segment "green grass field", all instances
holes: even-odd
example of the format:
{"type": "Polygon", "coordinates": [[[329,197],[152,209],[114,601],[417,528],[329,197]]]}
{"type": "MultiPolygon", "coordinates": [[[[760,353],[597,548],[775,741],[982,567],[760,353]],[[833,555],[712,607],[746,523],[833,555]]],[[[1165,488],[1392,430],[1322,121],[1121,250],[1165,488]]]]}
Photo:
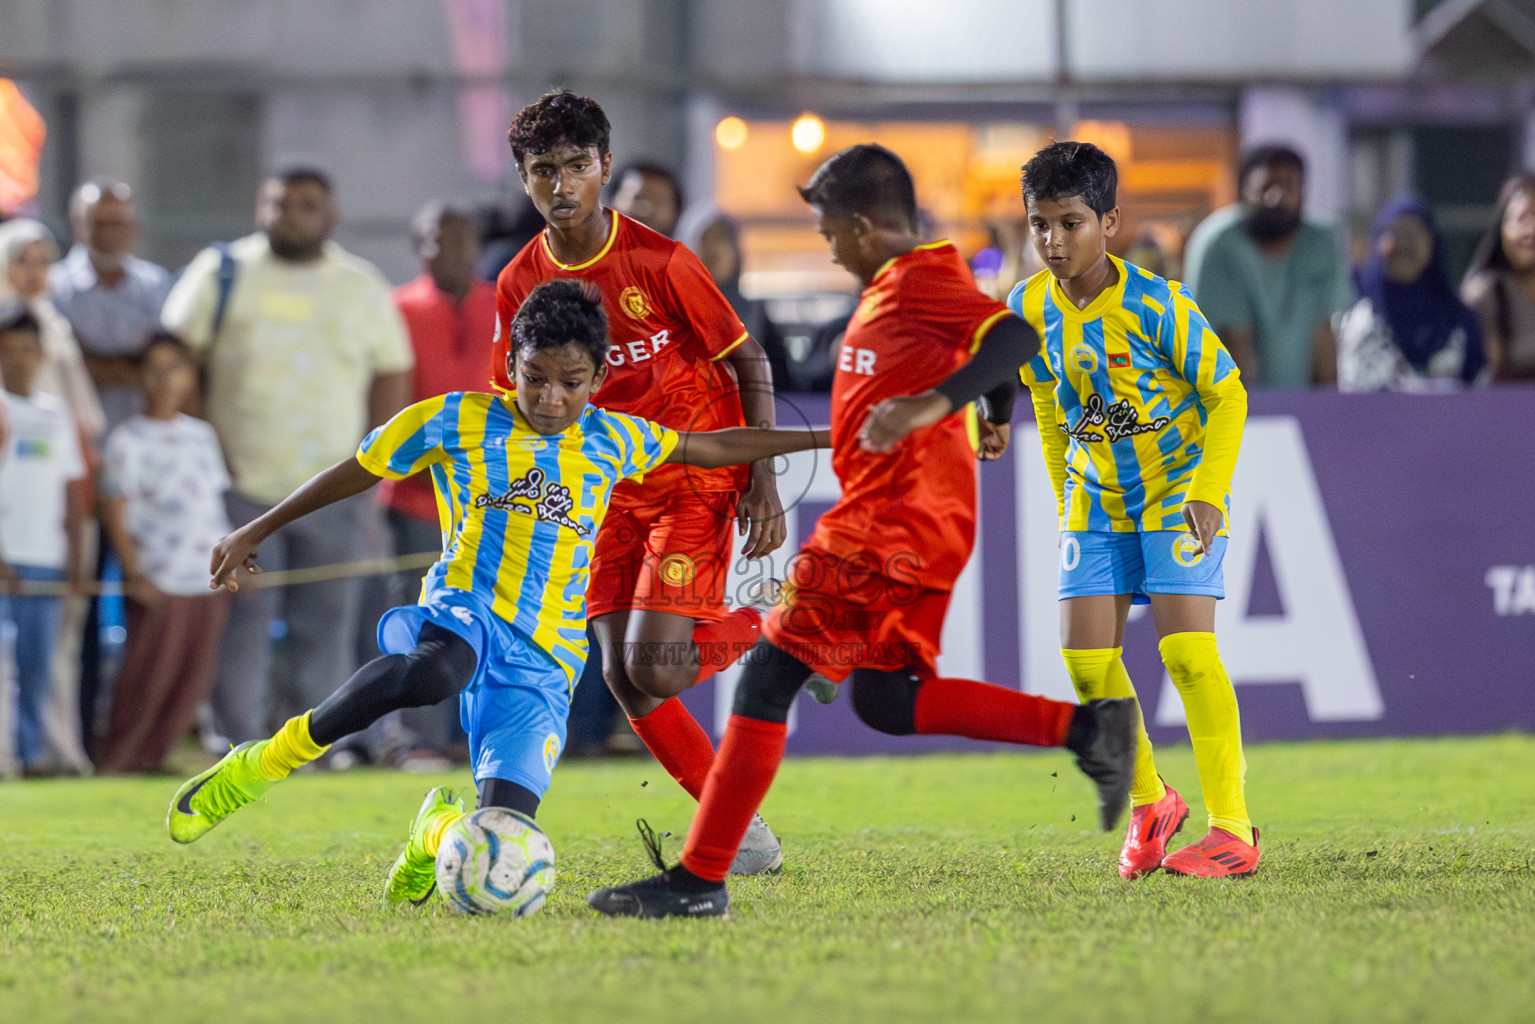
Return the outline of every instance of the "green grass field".
{"type": "MultiPolygon", "coordinates": [[[[786,843],[783,875],[734,883],[730,921],[601,921],[583,903],[588,889],[647,871],[633,818],[682,834],[692,804],[653,763],[572,763],[561,768],[541,818],[560,855],[560,880],[543,913],[529,920],[463,918],[438,901],[422,912],[381,907],[383,877],[429,780],[387,772],[297,776],[190,848],[174,847],[162,830],[173,779],[0,784],[0,1021],[456,1021],[461,1019],[663,1021],[1009,1020],[1114,1021],[1529,1021],[1535,1014],[1535,738],[1252,746],[1248,798],[1263,832],[1265,859],[1257,877],[1221,884],[1161,875],[1128,884],[1114,874],[1119,838],[1093,832],[1090,787],[1055,753],[788,762],[764,812],[786,843]]],[[[1163,773],[1191,797],[1198,792],[1188,749],[1162,753],[1163,773]]]]}

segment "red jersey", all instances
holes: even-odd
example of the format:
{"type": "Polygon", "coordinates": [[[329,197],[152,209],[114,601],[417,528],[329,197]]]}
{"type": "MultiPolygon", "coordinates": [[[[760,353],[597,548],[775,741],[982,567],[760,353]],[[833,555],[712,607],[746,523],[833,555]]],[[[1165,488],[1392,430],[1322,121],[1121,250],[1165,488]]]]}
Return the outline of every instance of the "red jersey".
{"type": "Polygon", "coordinates": [[[859,447],[858,434],[869,408],[886,398],[910,395],[936,386],[967,361],[988,329],[1010,311],[977,290],[967,265],[951,242],[943,241],[922,246],[887,263],[864,291],[841,344],[831,393],[832,465],[841,485],[841,499],[820,518],[809,545],[845,558],[857,557],[868,569],[933,590],[950,590],[974,547],[978,464],[961,410],[904,438],[891,453],[873,454],[859,447]]]}
{"type": "MultiPolygon", "coordinates": [[[[438,288],[430,274],[424,274],[394,290],[393,299],[407,326],[414,354],[412,402],[456,391],[483,390],[491,359],[491,345],[485,340],[493,334],[496,314],[496,291],[490,284],[476,280],[461,303],[438,288]]],[[[386,480],[380,484],[380,500],[388,506],[407,515],[434,523],[438,521],[437,501],[429,473],[421,473],[398,481],[386,480]]]]}
{"type": "MultiPolygon", "coordinates": [[[[581,278],[598,286],[609,323],[608,377],[591,401],[601,407],[649,419],[679,431],[705,431],[745,425],[735,374],[721,360],[747,339],[746,328],[700,262],[684,245],[610,210],[612,224],[606,244],[593,259],[572,266],[558,262],[549,248],[546,231],[534,239],[502,270],[497,283],[497,324],[493,352],[495,384],[510,389],[505,367],[510,322],[527,296],[536,285],[554,278],[581,278]]],[[[642,482],[625,481],[614,490],[612,504],[652,504],[688,488],[696,492],[739,492],[748,482],[746,466],[707,470],[670,464],[650,471],[642,482]]]]}

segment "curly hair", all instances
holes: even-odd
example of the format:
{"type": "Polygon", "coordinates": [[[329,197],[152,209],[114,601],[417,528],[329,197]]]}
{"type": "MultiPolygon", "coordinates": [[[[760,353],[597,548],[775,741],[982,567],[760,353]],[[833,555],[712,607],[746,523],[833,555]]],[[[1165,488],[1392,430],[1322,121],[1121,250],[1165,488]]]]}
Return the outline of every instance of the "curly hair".
{"type": "Polygon", "coordinates": [[[547,281],[534,288],[523,302],[510,328],[510,350],[557,348],[569,344],[576,344],[590,355],[594,368],[602,367],[608,351],[608,324],[598,289],[589,282],[573,278],[560,278],[547,281]]]}
{"type": "Polygon", "coordinates": [[[1117,168],[1113,159],[1099,147],[1089,143],[1068,141],[1053,143],[1038,152],[1022,167],[1021,184],[1026,207],[1043,200],[1061,200],[1076,196],[1100,218],[1117,205],[1117,168]]]}
{"type": "Polygon", "coordinates": [[[506,134],[520,175],[523,170],[524,155],[546,153],[562,144],[584,147],[596,146],[600,158],[608,156],[611,125],[599,104],[594,100],[566,90],[557,90],[545,94],[519,111],[506,134]]]}

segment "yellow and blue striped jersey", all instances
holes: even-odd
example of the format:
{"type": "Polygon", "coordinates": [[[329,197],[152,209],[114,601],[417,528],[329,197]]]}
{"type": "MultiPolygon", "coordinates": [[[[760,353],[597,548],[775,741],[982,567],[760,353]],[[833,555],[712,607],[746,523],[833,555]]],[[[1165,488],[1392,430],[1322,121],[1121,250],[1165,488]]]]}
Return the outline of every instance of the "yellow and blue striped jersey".
{"type": "Polygon", "coordinates": [[[1007,304],[1043,338],[1042,350],[1020,373],[1033,398],[1046,460],[1056,492],[1063,530],[1127,532],[1187,529],[1180,510],[1186,500],[1207,501],[1229,516],[1229,487],[1246,412],[1246,397],[1236,365],[1184,287],[1110,255],[1120,279],[1083,309],[1078,309],[1047,270],[1014,287],[1007,304]]]}
{"type": "Polygon", "coordinates": [[[358,462],[372,474],[396,480],[430,467],[443,534],[444,554],[429,570],[422,593],[444,586],[474,592],[491,604],[493,612],[565,670],[571,687],[582,670],[587,654],[585,596],[594,537],[604,518],[614,486],[623,479],[638,479],[668,458],[680,439],[675,431],[641,418],[588,406],[564,434],[548,436],[536,432],[519,413],[512,398],[472,392],[456,392],[415,403],[369,434],[357,453],[358,462]]]}

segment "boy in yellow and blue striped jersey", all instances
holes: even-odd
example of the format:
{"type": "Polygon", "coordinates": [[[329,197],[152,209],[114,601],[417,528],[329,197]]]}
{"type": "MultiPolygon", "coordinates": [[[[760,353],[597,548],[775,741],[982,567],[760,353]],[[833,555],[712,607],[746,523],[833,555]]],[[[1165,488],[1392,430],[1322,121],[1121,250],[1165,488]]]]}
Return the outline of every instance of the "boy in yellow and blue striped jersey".
{"type": "MultiPolygon", "coordinates": [[[[189,843],[342,737],[399,708],[430,705],[458,692],[481,806],[505,807],[533,817],[564,744],[570,695],[587,655],[585,595],[593,542],[615,485],[668,463],[717,468],[825,445],[825,431],[738,428],[683,434],[644,419],[595,407],[587,400],[606,378],[607,321],[596,289],[577,280],[552,280],[532,290],[511,328],[508,374],[516,384],[513,396],[455,392],[412,405],[366,437],[355,457],[321,473],[263,516],[223,539],[213,552],[211,586],[236,589],[235,568],[253,569],[257,544],[286,523],[375,484],[430,469],[445,541],[442,557],[428,572],[419,604],[390,610],[378,624],[383,656],[362,668],[317,708],[289,721],[270,739],[244,744],[180,788],[167,815],[172,839],[189,843]]],[[[418,815],[407,849],[389,875],[388,899],[419,902],[431,894],[437,841],[463,810],[449,790],[433,789],[418,815]]]]}
{"type": "Polygon", "coordinates": [[[1236,366],[1185,288],[1108,254],[1105,243],[1118,230],[1117,172],[1113,159],[1093,145],[1066,141],[1044,148],[1023,167],[1022,187],[1034,246],[1047,268],[1013,289],[1007,304],[1045,339],[1041,352],[1021,372],[1029,388],[1061,519],[1062,654],[1081,700],[1135,695],[1120,656],[1125,623],[1132,603],[1151,603],[1162,659],[1182,698],[1209,817],[1209,832],[1195,844],[1167,856],[1166,844],[1189,814],[1185,801],[1157,775],[1149,740],[1142,725],[1132,796],[1132,818],[1120,861],[1120,875],[1135,879],[1158,869],[1210,878],[1250,874],[1258,866],[1258,839],[1244,804],[1244,764],[1236,695],[1218,654],[1213,630],[1215,602],[1224,596],[1222,573],[1230,485],[1246,415],[1246,395],[1236,366]]]}

